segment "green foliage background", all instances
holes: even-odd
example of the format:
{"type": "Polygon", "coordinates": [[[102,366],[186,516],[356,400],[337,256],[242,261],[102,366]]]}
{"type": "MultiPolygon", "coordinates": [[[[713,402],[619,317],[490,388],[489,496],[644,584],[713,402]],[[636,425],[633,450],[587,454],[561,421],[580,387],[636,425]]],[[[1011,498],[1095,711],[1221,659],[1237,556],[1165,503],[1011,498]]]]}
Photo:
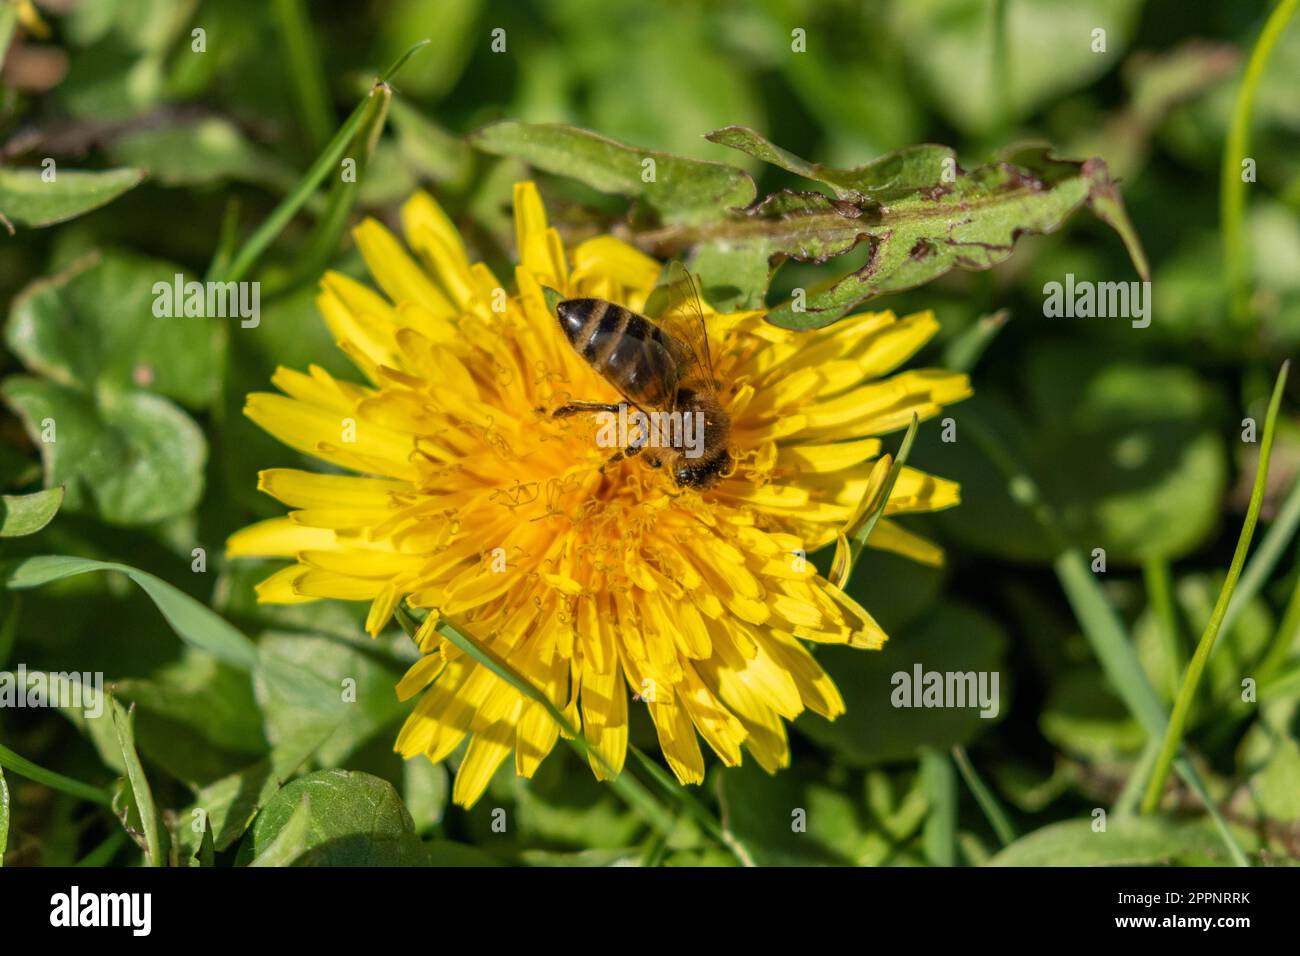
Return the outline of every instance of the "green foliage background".
{"type": "MultiPolygon", "coordinates": [[[[1181,672],[1218,596],[1255,477],[1259,444],[1241,441],[1244,417],[1260,425],[1277,367],[1300,343],[1300,22],[1285,30],[1254,96],[1243,256],[1250,293],[1242,319],[1226,282],[1218,180],[1236,89],[1271,4],[1201,0],[718,0],[714,2],[411,0],[93,0],[44,17],[54,32],[44,40],[15,27],[18,6],[0,0],[0,39],[15,29],[0,92],[0,207],[15,229],[0,239],[0,312],[6,315],[0,454],[9,591],[0,592],[0,670],[104,672],[117,701],[94,720],[74,711],[0,709],[0,847],[5,865],[126,864],[959,864],[1230,863],[1232,841],[1255,863],[1290,863],[1300,852],[1300,606],[1297,602],[1300,447],[1295,379],[1284,397],[1256,547],[1184,735],[1202,795],[1175,777],[1159,815],[1136,815],[1151,732],[1133,701],[1170,711],[1181,672]],[[350,373],[311,304],[323,266],[364,274],[343,226],[365,212],[388,220],[413,189],[431,189],[498,275],[511,258],[510,183],[531,173],[514,151],[469,134],[501,119],[572,124],[647,150],[738,166],[755,177],[759,195],[818,184],[702,137],[725,126],[747,126],[796,155],[842,170],[915,143],[947,143],[968,171],[1014,143],[1045,139],[1064,157],[1105,159],[1152,265],[1153,323],[1043,317],[1044,282],[1138,278],[1120,235],[1082,214],[1048,235],[1021,235],[1009,261],[873,300],[870,308],[933,309],[944,329],[919,365],[984,351],[972,373],[977,397],[952,410],[959,441],[940,442],[937,422],[921,428],[910,462],[963,482],[963,505],[915,525],[945,543],[950,560],[941,571],[867,553],[849,587],[892,634],[885,652],[820,651],[849,704],[841,720],[799,719],[787,772],[719,768],[686,800],[628,761],[670,821],[662,834],[561,746],[530,783],[505,768],[472,812],[449,806],[448,770],[390,753],[405,711],[391,690],[415,651],[398,629],[371,643],[353,606],[257,607],[250,588],[270,567],[222,560],[226,535],[280,509],[255,491],[257,469],[302,462],[238,414],[245,392],[263,388],[276,364],[350,373]],[[424,37],[432,40],[397,73],[385,125],[356,189],[312,193],[251,274],[263,283],[261,326],[153,318],[152,282],[225,265],[304,173],[381,71],[424,37]],[[929,670],[999,670],[1001,714],[891,708],[889,676],[919,661],[929,670]],[[1079,574],[1062,549],[1088,560],[1103,547],[1106,572],[1079,574]],[[1052,516],[1046,528],[1022,492],[1031,477],[1052,516]],[[58,190],[35,187],[44,158],[57,161],[58,190]],[[1011,318],[992,339],[979,319],[1004,308],[1011,318]],[[340,701],[340,674],[357,680],[357,703],[340,701]],[[43,419],[58,421],[58,443],[41,446],[43,419]],[[1243,704],[1241,678],[1257,678],[1258,701],[1243,704]],[[1022,473],[1010,484],[989,443],[1022,473]],[[806,30],[807,53],[791,52],[793,29],[806,30]],[[1205,813],[1206,792],[1230,838],[1205,813]]],[[[552,216],[568,237],[691,221],[698,207],[633,204],[568,176],[538,174],[552,216]]],[[[820,264],[785,264],[765,297],[771,305],[863,266],[866,244],[820,264]]],[[[638,716],[631,739],[653,756],[653,728],[638,716]]]]}

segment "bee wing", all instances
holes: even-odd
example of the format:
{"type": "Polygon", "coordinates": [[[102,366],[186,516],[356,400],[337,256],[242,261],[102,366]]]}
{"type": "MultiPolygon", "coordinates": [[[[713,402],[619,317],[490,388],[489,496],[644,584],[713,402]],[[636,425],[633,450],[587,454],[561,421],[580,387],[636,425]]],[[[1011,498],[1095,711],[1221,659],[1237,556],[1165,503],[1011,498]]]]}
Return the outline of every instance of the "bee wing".
{"type": "Polygon", "coordinates": [[[666,266],[646,303],[645,312],[673,341],[682,377],[689,367],[697,365],[708,385],[716,388],[707,327],[698,278],[688,271],[680,261],[674,260],[666,266]]]}

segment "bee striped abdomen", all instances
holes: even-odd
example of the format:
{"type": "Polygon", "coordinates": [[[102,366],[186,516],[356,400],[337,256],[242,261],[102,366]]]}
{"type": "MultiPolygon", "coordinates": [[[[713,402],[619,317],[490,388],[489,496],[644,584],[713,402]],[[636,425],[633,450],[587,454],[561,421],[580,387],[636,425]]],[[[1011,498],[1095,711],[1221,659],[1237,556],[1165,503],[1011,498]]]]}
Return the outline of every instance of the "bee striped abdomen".
{"type": "Polygon", "coordinates": [[[676,382],[676,369],[661,330],[643,316],[605,300],[588,298],[566,300],[557,306],[557,315],[567,338],[575,350],[602,376],[633,402],[648,407],[670,405],[674,395],[676,382]]]}

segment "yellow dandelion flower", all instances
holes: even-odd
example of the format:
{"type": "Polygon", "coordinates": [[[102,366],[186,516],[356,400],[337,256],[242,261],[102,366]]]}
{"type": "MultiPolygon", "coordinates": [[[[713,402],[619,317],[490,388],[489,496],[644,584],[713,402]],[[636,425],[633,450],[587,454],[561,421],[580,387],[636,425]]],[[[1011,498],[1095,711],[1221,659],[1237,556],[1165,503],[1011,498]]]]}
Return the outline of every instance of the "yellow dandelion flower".
{"type": "MultiPolygon", "coordinates": [[[[609,235],[587,240],[567,254],[532,183],[520,183],[513,195],[518,253],[513,296],[483,263],[471,264],[456,229],[432,198],[418,193],[401,210],[407,249],[376,220],[358,226],[355,239],[381,294],[341,274],[326,274],[318,301],[325,321],[368,384],[338,380],[319,367],[276,370],[273,381],[283,394],[252,393],[244,410],[253,421],[289,446],[357,476],[277,469],[261,473],[260,487],[293,510],[235,533],[227,545],[231,556],[288,557],[296,561],[258,586],[259,601],[277,603],[337,599],[370,601],[366,630],[377,635],[402,599],[431,613],[416,637],[423,655],[396,687],[402,700],[423,693],[395,742],[398,753],[441,761],[467,742],[454,785],[454,801],[471,806],[512,750],[518,774],[531,777],[561,732],[546,710],[466,655],[434,629],[439,615],[484,644],[537,686],[591,742],[595,775],[621,770],[627,746],[629,694],[650,712],[666,760],[681,782],[699,783],[706,770],[699,737],[729,766],[741,762],[743,747],[770,773],[790,761],[784,723],[808,708],[830,720],[844,711],[842,698],[803,642],[879,649],[887,637],[868,612],[801,558],[832,541],[869,489],[879,438],[970,394],[966,376],[937,369],[890,374],[937,331],[933,315],[862,314],[819,332],[794,334],[766,324],[759,313],[714,314],[709,319],[712,356],[731,430],[732,472],[706,491],[678,488],[670,475],[630,458],[610,465],[590,417],[552,418],[550,411],[569,400],[618,402],[619,394],[573,350],[546,304],[544,287],[642,310],[662,265],[609,235]]],[[[884,514],[934,511],[957,503],[956,484],[904,467],[884,514]]],[[[869,543],[933,564],[940,550],[887,517],[878,522],[869,543]]]]}

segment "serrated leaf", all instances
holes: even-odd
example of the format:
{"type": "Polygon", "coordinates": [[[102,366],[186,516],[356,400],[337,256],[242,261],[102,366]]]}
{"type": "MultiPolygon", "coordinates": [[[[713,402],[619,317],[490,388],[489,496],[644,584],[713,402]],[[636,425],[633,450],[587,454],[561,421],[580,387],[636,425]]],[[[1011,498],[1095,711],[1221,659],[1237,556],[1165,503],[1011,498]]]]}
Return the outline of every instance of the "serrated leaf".
{"type": "Polygon", "coordinates": [[[64,499],[64,488],[60,486],[29,494],[12,496],[8,495],[0,496],[0,537],[15,537],[31,535],[45,527],[57,513],[64,499]]]}
{"type": "Polygon", "coordinates": [[[697,223],[717,216],[724,210],[747,206],[756,195],[752,178],[740,168],[633,147],[579,128],[555,124],[533,124],[505,121],[482,128],[470,136],[471,145],[489,154],[519,158],[540,170],[576,179],[599,191],[637,198],[658,212],[663,222],[670,224],[697,223]],[[653,160],[653,181],[643,178],[650,166],[644,161],[653,160]]]}
{"type": "MultiPolygon", "coordinates": [[[[808,262],[824,262],[867,242],[872,248],[866,265],[821,289],[809,290],[802,311],[796,311],[794,299],[771,309],[768,320],[782,327],[802,329],[826,326],[869,299],[922,285],[956,268],[983,271],[1011,257],[1016,239],[1026,233],[1051,233],[1082,205],[1099,203],[1105,219],[1116,225],[1132,251],[1139,248],[1103,161],[1078,162],[1056,159],[1046,147],[1029,147],[1008,154],[1005,158],[968,171],[958,169],[909,193],[892,193],[885,202],[840,199],[817,193],[777,193],[750,209],[734,228],[719,227],[714,235],[700,234],[707,241],[728,241],[739,255],[760,256],[772,266],[787,258],[808,262]]],[[[892,181],[916,182],[910,172],[892,181]]],[[[1146,262],[1139,256],[1135,263],[1143,270],[1146,262]]]]}
{"type": "Polygon", "coordinates": [[[956,154],[950,147],[928,144],[909,146],[852,169],[839,169],[809,162],[777,146],[753,130],[733,125],[707,134],[707,140],[736,149],[802,177],[831,186],[838,198],[882,203],[903,198],[941,183],[946,171],[956,172],[956,154]]]}
{"type": "Polygon", "coordinates": [[[42,177],[42,170],[20,169],[0,169],[0,215],[11,223],[23,226],[42,227],[65,221],[92,211],[112,201],[141,182],[145,173],[136,169],[118,169],[101,172],[87,172],[56,169],[54,180],[47,182],[42,177]]]}
{"type": "MultiPolygon", "coordinates": [[[[823,264],[868,243],[871,251],[865,266],[827,285],[810,290],[770,309],[767,320],[785,328],[806,329],[829,325],[866,300],[920,286],[956,268],[984,271],[1008,258],[1022,233],[1051,233],[1084,203],[1119,233],[1141,277],[1148,277],[1145,254],[1102,160],[1073,161],[1056,158],[1047,146],[1022,147],[968,172],[960,168],[947,148],[930,145],[909,147],[853,169],[840,169],[807,162],[744,127],[729,127],[709,135],[718,141],[828,186],[835,192],[782,190],[740,210],[715,202],[711,218],[704,208],[679,225],[641,231],[635,236],[642,246],[688,248],[711,296],[730,308],[756,304],[772,273],[784,260],[823,264]]],[[[557,152],[553,171],[584,178],[561,163],[557,152]]]]}
{"type": "Polygon", "coordinates": [[[354,866],[397,866],[424,865],[429,857],[416,834],[410,816],[392,785],[373,775],[336,769],[317,771],[287,785],[259,813],[237,855],[236,865],[260,859],[279,843],[279,850],[270,856],[271,865],[354,866]],[[290,837],[280,841],[287,830],[290,837]]]}

